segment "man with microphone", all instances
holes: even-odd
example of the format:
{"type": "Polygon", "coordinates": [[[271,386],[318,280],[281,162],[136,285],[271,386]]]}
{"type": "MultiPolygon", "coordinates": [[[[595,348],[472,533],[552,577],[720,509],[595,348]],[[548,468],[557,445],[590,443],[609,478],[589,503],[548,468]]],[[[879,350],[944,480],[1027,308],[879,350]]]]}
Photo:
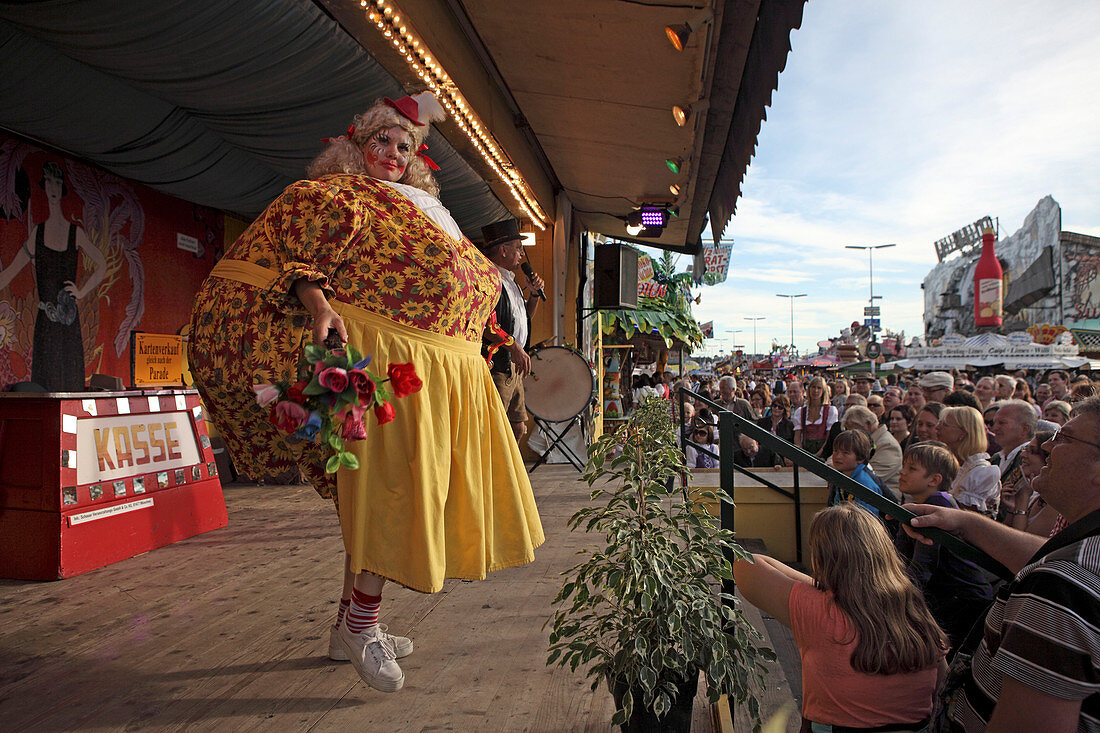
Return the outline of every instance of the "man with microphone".
{"type": "MultiPolygon", "coordinates": [[[[496,308],[497,321],[500,328],[515,339],[511,345],[500,348],[493,356],[491,371],[494,382],[500,394],[517,441],[525,434],[527,416],[524,399],[523,380],[531,370],[531,359],[525,350],[530,332],[529,322],[536,309],[540,299],[545,300],[543,280],[534,272],[529,263],[521,261],[524,257],[518,219],[510,219],[490,224],[482,229],[484,241],[479,247],[489,260],[498,267],[502,280],[502,292],[496,308]],[[517,266],[521,266],[529,284],[529,294],[525,299],[513,271],[517,266]]],[[[487,348],[483,346],[483,353],[487,355],[487,348]]]]}

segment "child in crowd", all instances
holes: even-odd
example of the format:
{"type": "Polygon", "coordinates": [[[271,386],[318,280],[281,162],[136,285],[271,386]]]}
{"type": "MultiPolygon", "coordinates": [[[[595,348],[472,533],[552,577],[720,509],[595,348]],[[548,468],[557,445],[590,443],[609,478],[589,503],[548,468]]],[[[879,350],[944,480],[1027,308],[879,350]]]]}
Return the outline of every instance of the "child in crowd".
{"type": "MultiPolygon", "coordinates": [[[[908,573],[922,591],[933,616],[949,637],[952,647],[957,647],[992,599],[993,592],[986,576],[980,568],[938,544],[926,545],[916,541],[900,529],[895,538],[895,546],[908,566],[908,573]]],[[[948,491],[959,470],[959,464],[952,452],[941,444],[921,443],[910,447],[905,453],[899,479],[899,489],[914,502],[957,508],[958,504],[948,491]]]]}
{"type": "MultiPolygon", "coordinates": [[[[839,433],[834,440],[831,460],[833,467],[879,495],[883,495],[882,487],[867,463],[870,459],[872,448],[871,439],[861,430],[846,430],[839,433]]],[[[844,492],[842,488],[830,484],[829,505],[834,506],[846,501],[853,501],[859,506],[878,518],[879,514],[877,509],[869,504],[859,500],[851,494],[844,492]]]]}
{"type": "Polygon", "coordinates": [[[850,503],[819,511],[809,525],[809,576],[762,554],[734,563],[733,574],[744,598],[792,630],[802,662],[802,731],[849,729],[889,731],[925,731],[948,644],[919,591],[910,580],[882,524],[850,503]]]}
{"type": "Polygon", "coordinates": [[[717,457],[719,450],[716,433],[714,426],[704,421],[697,419],[692,431],[690,439],[701,448],[716,454],[712,456],[689,443],[686,448],[685,453],[686,462],[689,468],[719,468],[719,461],[717,457]]]}

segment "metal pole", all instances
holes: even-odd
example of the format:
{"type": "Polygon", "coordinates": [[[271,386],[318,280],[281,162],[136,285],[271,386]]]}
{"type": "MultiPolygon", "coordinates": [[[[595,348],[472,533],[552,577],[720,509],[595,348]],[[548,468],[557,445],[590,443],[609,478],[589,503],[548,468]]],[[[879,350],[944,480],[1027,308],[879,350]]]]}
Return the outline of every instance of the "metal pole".
{"type": "Polygon", "coordinates": [[[766,319],[761,315],[760,317],[745,317],[745,320],[749,320],[753,322],[753,358],[755,362],[758,353],[757,348],[757,321],[766,319]]]}
{"type": "MultiPolygon", "coordinates": [[[[869,263],[869,302],[871,307],[874,308],[873,277],[873,255],[874,247],[868,247],[869,263]]],[[[873,383],[875,376],[875,358],[870,358],[870,374],[873,383]]],[[[871,341],[875,342],[875,327],[872,325],[871,332],[871,341]]],[[[872,324],[874,323],[874,316],[872,316],[872,324]]]]}
{"type": "Polygon", "coordinates": [[[794,311],[793,307],[794,303],[794,299],[807,296],[807,294],[777,294],[777,297],[784,297],[790,299],[791,309],[791,340],[790,345],[792,358],[795,351],[794,338],[793,334],[794,330],[793,326],[794,320],[794,311]]]}

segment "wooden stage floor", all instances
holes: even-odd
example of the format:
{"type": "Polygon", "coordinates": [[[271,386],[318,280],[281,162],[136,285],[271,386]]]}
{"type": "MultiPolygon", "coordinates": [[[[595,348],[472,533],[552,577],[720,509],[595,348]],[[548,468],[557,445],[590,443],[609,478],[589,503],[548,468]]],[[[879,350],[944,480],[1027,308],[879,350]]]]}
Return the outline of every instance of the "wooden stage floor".
{"type": "MultiPolygon", "coordinates": [[[[307,486],[227,485],[228,526],[62,582],[0,581],[0,727],[5,731],[238,731],[608,731],[613,705],[604,685],[592,693],[582,674],[545,666],[547,637],[542,627],[561,582],[559,573],[570,566],[585,537],[566,531],[566,519],[587,500],[588,490],[570,466],[542,466],[531,475],[547,538],[532,564],[491,574],[485,582],[448,581],[441,592],[430,596],[387,585],[381,615],[394,632],[413,637],[417,649],[401,663],[406,673],[406,688],[395,694],[378,693],[360,682],[350,664],[327,659],[328,630],[335,617],[342,552],[336,513],[307,486]]],[[[786,676],[777,666],[761,702],[771,711],[792,699],[786,676]]],[[[712,730],[708,710],[703,696],[696,697],[696,731],[712,730]]],[[[736,730],[751,730],[743,721],[736,730]]]]}

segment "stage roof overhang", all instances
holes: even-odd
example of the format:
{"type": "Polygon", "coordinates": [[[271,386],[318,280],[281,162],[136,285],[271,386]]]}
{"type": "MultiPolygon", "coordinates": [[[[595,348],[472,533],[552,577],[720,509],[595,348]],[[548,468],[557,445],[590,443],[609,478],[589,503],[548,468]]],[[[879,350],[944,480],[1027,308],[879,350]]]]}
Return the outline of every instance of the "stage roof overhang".
{"type": "MultiPolygon", "coordinates": [[[[707,220],[719,237],[731,218],[765,112],[790,48],[789,33],[800,25],[804,0],[721,0],[677,5],[609,0],[402,0],[398,5],[510,159],[550,219],[565,199],[584,228],[623,240],[623,218],[639,202],[677,203],[679,212],[659,239],[635,240],[642,244],[694,253],[707,220]],[[662,29],[710,9],[713,19],[694,33],[682,53],[673,50],[662,29]],[[675,125],[670,108],[696,104],[685,127],[675,125]],[[665,168],[667,158],[683,159],[679,177],[665,168]],[[682,186],[675,201],[668,186],[682,186]]],[[[324,137],[340,134],[353,116],[380,95],[397,96],[418,80],[354,0],[236,0],[220,3],[173,3],[130,0],[0,3],[0,126],[98,164],[119,175],[194,202],[252,217],[303,171],[324,137]]],[[[441,165],[442,198],[466,233],[476,236],[480,226],[508,215],[523,215],[514,196],[452,120],[430,137],[431,154],[441,165]]]]}

